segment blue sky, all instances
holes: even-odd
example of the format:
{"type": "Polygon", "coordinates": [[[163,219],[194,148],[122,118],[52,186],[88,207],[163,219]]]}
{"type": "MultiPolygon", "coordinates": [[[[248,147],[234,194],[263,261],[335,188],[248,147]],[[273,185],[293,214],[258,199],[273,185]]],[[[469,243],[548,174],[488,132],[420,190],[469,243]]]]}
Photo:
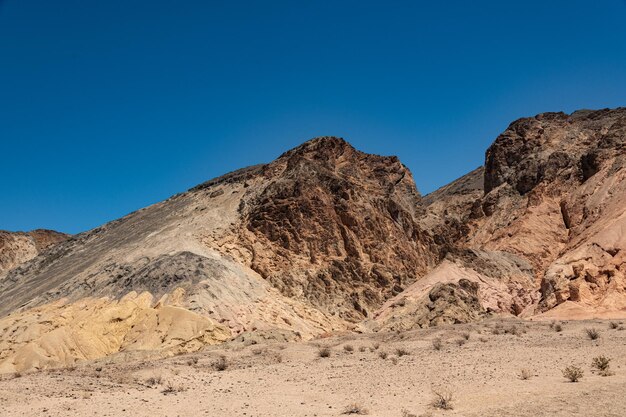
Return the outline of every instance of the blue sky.
{"type": "Polygon", "coordinates": [[[482,164],[485,149],[512,120],[541,112],[626,106],[626,2],[619,0],[575,1],[162,1],[0,0],[0,229],[25,230],[43,227],[74,233],[94,227],[234,169],[271,160],[284,151],[314,136],[341,135],[362,151],[399,157],[413,172],[419,190],[425,194],[482,164]]]}

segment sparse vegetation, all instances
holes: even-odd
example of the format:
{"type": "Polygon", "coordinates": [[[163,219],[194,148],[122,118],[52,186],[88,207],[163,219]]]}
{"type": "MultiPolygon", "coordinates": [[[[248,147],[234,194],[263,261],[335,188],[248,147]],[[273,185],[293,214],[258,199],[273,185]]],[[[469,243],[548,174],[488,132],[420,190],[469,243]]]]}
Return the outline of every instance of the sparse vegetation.
{"type": "Polygon", "coordinates": [[[386,359],[388,357],[388,353],[384,351],[380,351],[379,350],[378,355],[381,359],[386,359]]]}
{"type": "Polygon", "coordinates": [[[463,346],[466,342],[466,339],[459,339],[457,340],[456,341],[456,342],[459,347],[463,346]]]}
{"type": "Polygon", "coordinates": [[[400,347],[401,348],[396,348],[395,352],[398,357],[401,357],[406,355],[410,355],[410,353],[406,348],[400,347]]]}
{"type": "Polygon", "coordinates": [[[556,332],[562,332],[563,328],[561,324],[560,323],[556,323],[553,327],[553,328],[555,331],[556,332]]]}
{"type": "Polygon", "coordinates": [[[160,375],[154,375],[149,377],[145,380],[145,384],[149,386],[151,386],[160,385],[162,382],[162,376],[160,375]]]}
{"type": "Polygon", "coordinates": [[[392,357],[391,360],[392,364],[397,365],[398,362],[398,358],[396,357],[392,357]]]}
{"type": "Polygon", "coordinates": [[[192,357],[187,360],[187,365],[192,366],[197,364],[199,360],[197,357],[192,357]]]}
{"type": "Polygon", "coordinates": [[[570,381],[571,382],[577,382],[583,377],[584,373],[582,369],[581,368],[574,365],[571,365],[567,367],[562,371],[564,377],[570,381]]]}
{"type": "Polygon", "coordinates": [[[598,370],[601,376],[609,376],[613,374],[610,369],[610,363],[611,359],[603,355],[593,358],[592,363],[592,367],[598,370]]]}
{"type": "Polygon", "coordinates": [[[609,362],[612,360],[602,355],[597,357],[593,358],[592,365],[595,368],[601,371],[607,370],[609,367],[609,362]]]}
{"type": "Polygon", "coordinates": [[[403,408],[401,411],[402,415],[402,417],[418,417],[417,415],[410,412],[408,410],[403,408]]]}
{"type": "Polygon", "coordinates": [[[523,380],[527,380],[531,378],[532,376],[532,372],[528,369],[525,368],[521,369],[518,375],[519,379],[523,380]]]}
{"type": "Polygon", "coordinates": [[[504,332],[505,334],[509,334],[517,336],[520,336],[522,332],[517,326],[513,325],[505,329],[504,332]]]}
{"type": "Polygon", "coordinates": [[[344,351],[348,353],[352,353],[354,351],[354,347],[352,345],[348,344],[347,344],[343,346],[344,351]]]}
{"type": "Polygon", "coordinates": [[[452,410],[453,406],[452,402],[454,397],[450,391],[433,391],[435,398],[432,403],[432,406],[435,408],[445,410],[452,410]]]}
{"type": "Polygon", "coordinates": [[[373,344],[372,347],[376,350],[378,350],[380,346],[380,343],[377,342],[373,344]]]}
{"type": "Polygon", "coordinates": [[[434,350],[438,351],[442,349],[443,343],[441,339],[442,338],[437,338],[432,341],[432,345],[434,349],[434,350]]]}
{"type": "Polygon", "coordinates": [[[619,323],[617,322],[613,322],[612,320],[609,324],[609,329],[618,329],[619,327],[619,323]]]}
{"type": "Polygon", "coordinates": [[[594,328],[587,328],[585,330],[587,337],[591,340],[596,340],[598,339],[600,335],[599,331],[594,328]]]}
{"type": "Polygon", "coordinates": [[[366,351],[366,347],[364,346],[360,346],[359,348],[359,352],[364,352],[366,351]]]}
{"type": "Polygon", "coordinates": [[[318,356],[321,358],[326,358],[330,357],[331,353],[331,349],[328,347],[320,347],[318,350],[318,356]]]}
{"type": "Polygon", "coordinates": [[[489,340],[485,337],[481,337],[480,336],[479,341],[484,343],[488,341],[489,340]]]}
{"type": "Polygon", "coordinates": [[[176,385],[170,381],[169,381],[161,392],[165,395],[172,394],[179,392],[185,391],[187,389],[182,386],[176,385]]]}
{"type": "Polygon", "coordinates": [[[368,414],[368,410],[358,404],[354,403],[346,407],[342,413],[340,414],[345,415],[366,415],[368,414]]]}
{"type": "Polygon", "coordinates": [[[212,365],[215,370],[219,371],[223,371],[227,369],[228,367],[228,362],[225,356],[221,355],[216,361],[214,361],[212,365]]]}
{"type": "Polygon", "coordinates": [[[466,332],[462,333],[463,340],[464,338],[466,341],[470,339],[471,335],[469,332],[466,332]]]}
{"type": "Polygon", "coordinates": [[[260,348],[255,348],[251,350],[254,355],[260,355],[266,352],[266,349],[260,348]]]}

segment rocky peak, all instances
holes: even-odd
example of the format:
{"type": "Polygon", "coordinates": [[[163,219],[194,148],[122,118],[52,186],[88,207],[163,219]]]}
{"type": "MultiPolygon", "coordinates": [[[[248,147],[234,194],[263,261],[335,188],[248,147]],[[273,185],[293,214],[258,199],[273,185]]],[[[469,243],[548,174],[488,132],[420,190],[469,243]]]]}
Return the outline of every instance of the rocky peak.
{"type": "Polygon", "coordinates": [[[526,194],[538,185],[552,182],[558,177],[560,181],[575,184],[580,184],[596,173],[602,160],[612,157],[612,152],[624,152],[625,147],[626,115],[626,108],[592,111],[579,111],[568,115],[564,113],[543,113],[533,117],[520,119],[512,123],[496,140],[486,152],[484,186],[486,194],[506,182],[520,194],[526,194]]]}
{"type": "Polygon", "coordinates": [[[437,259],[438,251],[429,234],[424,232],[417,223],[420,197],[409,170],[396,158],[368,154],[358,151],[341,138],[323,137],[311,140],[285,153],[264,168],[264,182],[244,199],[242,213],[246,229],[241,238],[249,241],[254,252],[252,268],[288,296],[305,298],[316,306],[336,312],[349,319],[358,319],[367,316],[368,312],[418,278],[437,259]]]}

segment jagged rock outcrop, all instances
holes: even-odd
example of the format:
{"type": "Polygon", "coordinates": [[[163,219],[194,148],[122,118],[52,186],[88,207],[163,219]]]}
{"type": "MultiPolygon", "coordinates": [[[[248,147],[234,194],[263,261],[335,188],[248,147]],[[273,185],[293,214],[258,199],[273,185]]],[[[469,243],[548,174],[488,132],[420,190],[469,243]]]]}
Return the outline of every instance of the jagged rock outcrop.
{"type": "MultiPolygon", "coordinates": [[[[612,110],[578,111],[569,115],[562,113],[546,113],[513,122],[496,140],[486,153],[484,173],[484,194],[480,196],[476,186],[472,194],[465,189],[449,191],[450,185],[434,194],[437,198],[430,197],[426,209],[431,223],[421,222],[429,229],[456,240],[456,246],[511,253],[527,260],[533,267],[536,287],[541,290],[541,300],[535,307],[536,312],[545,312],[561,305],[552,315],[564,308],[565,314],[583,317],[598,315],[623,315],[626,307],[626,292],[624,288],[624,227],[626,204],[626,108],[612,110]],[[447,223],[454,226],[446,232],[447,223]]],[[[477,171],[456,182],[467,183],[477,171]]]]}
{"type": "Polygon", "coordinates": [[[356,150],[344,140],[330,137],[312,140],[284,154],[261,171],[266,184],[252,190],[242,200],[241,211],[245,228],[240,235],[244,246],[248,246],[252,252],[251,267],[287,296],[305,299],[313,305],[351,320],[361,320],[388,298],[401,292],[436,263],[439,249],[430,235],[422,231],[417,222],[420,199],[410,172],[397,158],[365,154],[356,150]]]}
{"type": "Polygon", "coordinates": [[[519,315],[529,312],[524,310],[538,301],[540,296],[538,289],[534,282],[533,268],[526,260],[510,253],[463,249],[454,249],[446,255],[444,260],[435,268],[409,287],[402,293],[386,302],[374,315],[374,320],[367,323],[370,328],[377,330],[406,330],[443,324],[465,323],[477,320],[492,314],[519,315]]]}
{"type": "Polygon", "coordinates": [[[38,254],[50,247],[69,238],[69,235],[50,230],[40,229],[29,232],[14,232],[0,231],[0,277],[8,271],[31,259],[35,258],[38,254]]]}

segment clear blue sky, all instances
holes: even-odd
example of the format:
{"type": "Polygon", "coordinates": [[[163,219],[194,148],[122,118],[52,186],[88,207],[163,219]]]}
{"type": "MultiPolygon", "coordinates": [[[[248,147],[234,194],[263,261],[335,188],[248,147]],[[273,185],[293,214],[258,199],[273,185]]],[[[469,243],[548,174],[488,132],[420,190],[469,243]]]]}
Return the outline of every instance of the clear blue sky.
{"type": "Polygon", "coordinates": [[[482,164],[485,149],[512,120],[541,112],[626,106],[626,4],[623,0],[573,1],[280,1],[0,0],[0,229],[25,230],[42,227],[74,233],[94,227],[234,169],[271,160],[284,151],[314,136],[340,135],[360,149],[371,153],[396,154],[412,171],[419,189],[425,194],[482,164]]]}

